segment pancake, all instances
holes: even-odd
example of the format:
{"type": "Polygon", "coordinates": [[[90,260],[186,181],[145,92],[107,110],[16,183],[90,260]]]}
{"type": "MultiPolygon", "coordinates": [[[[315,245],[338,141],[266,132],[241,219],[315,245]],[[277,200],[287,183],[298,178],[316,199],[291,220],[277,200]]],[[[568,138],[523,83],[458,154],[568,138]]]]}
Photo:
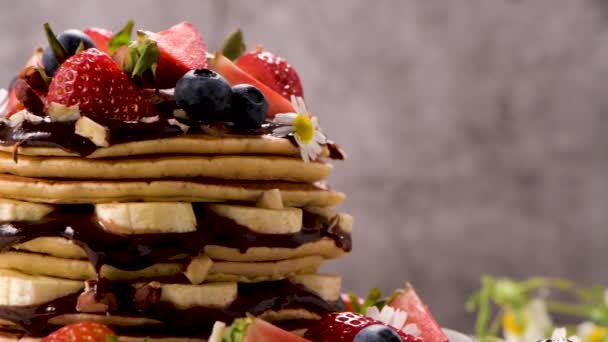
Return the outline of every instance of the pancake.
{"type": "Polygon", "coordinates": [[[223,181],[212,181],[207,179],[175,180],[168,179],[144,181],[109,181],[87,180],[83,181],[67,180],[55,180],[5,175],[0,175],[0,192],[3,197],[31,202],[67,204],[142,201],[165,202],[169,201],[204,202],[238,201],[257,202],[265,191],[279,188],[284,206],[301,207],[311,206],[326,207],[336,205],[343,201],[345,197],[343,193],[327,190],[319,186],[303,183],[271,182],[223,181]]]}
{"type": "Polygon", "coordinates": [[[206,177],[210,178],[244,180],[279,180],[310,183],[322,180],[330,174],[332,168],[330,164],[319,162],[304,163],[301,159],[284,157],[268,156],[173,156],[102,160],[78,158],[44,157],[20,156],[16,162],[10,153],[0,153],[0,173],[5,173],[28,177],[79,179],[145,179],[206,177]]]}

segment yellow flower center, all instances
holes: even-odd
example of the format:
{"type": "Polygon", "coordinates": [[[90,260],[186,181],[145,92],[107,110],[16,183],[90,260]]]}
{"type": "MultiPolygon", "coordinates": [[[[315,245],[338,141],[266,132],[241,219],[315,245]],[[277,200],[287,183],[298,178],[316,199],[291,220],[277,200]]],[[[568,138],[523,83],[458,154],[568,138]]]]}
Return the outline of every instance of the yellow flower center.
{"type": "Polygon", "coordinates": [[[527,324],[527,319],[523,316],[524,322],[518,322],[513,311],[509,310],[503,316],[502,322],[504,330],[514,334],[518,336],[522,336],[526,330],[527,324]]]}
{"type": "Polygon", "coordinates": [[[295,133],[302,142],[306,144],[312,141],[314,136],[314,128],[312,122],[308,116],[303,114],[298,114],[294,120],[293,126],[295,133]]]}
{"type": "Polygon", "coordinates": [[[608,334],[608,330],[603,327],[599,327],[595,326],[589,335],[586,339],[586,342],[600,342],[605,341],[606,338],[608,334]]]}

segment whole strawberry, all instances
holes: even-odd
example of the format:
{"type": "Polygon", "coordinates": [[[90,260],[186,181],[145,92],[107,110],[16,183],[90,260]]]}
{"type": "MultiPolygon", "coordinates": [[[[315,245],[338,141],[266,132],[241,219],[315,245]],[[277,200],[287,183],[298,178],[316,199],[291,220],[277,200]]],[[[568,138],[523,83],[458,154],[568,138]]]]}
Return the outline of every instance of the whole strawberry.
{"type": "Polygon", "coordinates": [[[312,324],[307,331],[304,337],[313,341],[318,342],[342,341],[347,342],[353,341],[358,342],[387,341],[396,342],[400,341],[407,342],[422,342],[422,340],[414,336],[406,334],[403,332],[374,319],[352,312],[338,312],[326,314],[318,321],[312,324]]]}
{"type": "Polygon", "coordinates": [[[94,322],[81,322],[62,327],[41,340],[41,342],[85,342],[83,341],[92,342],[104,342],[108,341],[108,336],[115,336],[115,333],[108,327],[102,324],[94,322]]]}
{"type": "Polygon", "coordinates": [[[239,67],[248,73],[256,79],[280,94],[288,100],[294,95],[299,97],[303,97],[303,90],[299,76],[293,67],[284,59],[270,52],[266,51],[259,47],[254,51],[250,52],[238,58],[235,63],[239,67]]]}
{"type": "Polygon", "coordinates": [[[51,103],[58,103],[69,107],[77,104],[81,113],[126,121],[135,121],[143,117],[156,115],[154,106],[148,101],[148,97],[119,67],[110,56],[94,48],[84,51],[68,58],[59,68],[50,83],[46,100],[47,110],[51,103]]]}

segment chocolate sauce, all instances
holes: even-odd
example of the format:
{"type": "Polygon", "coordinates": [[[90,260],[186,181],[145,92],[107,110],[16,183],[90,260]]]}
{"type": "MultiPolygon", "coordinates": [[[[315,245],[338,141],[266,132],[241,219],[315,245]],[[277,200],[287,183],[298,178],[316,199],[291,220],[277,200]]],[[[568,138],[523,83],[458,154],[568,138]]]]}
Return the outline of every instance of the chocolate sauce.
{"type": "Polygon", "coordinates": [[[338,222],[332,221],[305,211],[303,223],[305,228],[299,232],[291,234],[262,234],[256,233],[230,219],[216,215],[204,209],[204,204],[194,204],[198,224],[196,231],[185,233],[144,234],[122,235],[110,233],[104,229],[96,219],[92,205],[63,205],[44,219],[34,222],[8,222],[0,223],[0,251],[9,249],[13,246],[39,237],[61,237],[72,240],[84,250],[98,272],[104,263],[125,270],[138,270],[162,262],[168,261],[171,257],[182,254],[197,255],[207,245],[216,245],[237,248],[243,253],[252,247],[274,247],[295,248],[303,244],[326,238],[332,238],[338,247],[348,251],[352,248],[351,236],[340,228],[338,222]]]}
{"type": "MultiPolygon", "coordinates": [[[[330,312],[344,310],[344,305],[341,301],[327,302],[299,285],[294,284],[286,280],[278,281],[248,284],[239,284],[237,299],[228,307],[224,309],[218,309],[202,307],[195,307],[183,310],[178,309],[168,302],[159,302],[142,311],[133,305],[132,298],[134,291],[128,284],[120,283],[112,283],[107,291],[120,292],[118,308],[108,314],[115,315],[152,318],[161,321],[162,325],[143,326],[127,328],[113,327],[118,334],[140,334],[144,336],[156,335],[173,336],[208,336],[215,321],[222,321],[229,324],[235,319],[248,313],[259,315],[268,310],[278,311],[283,309],[302,308],[320,315],[330,312]]],[[[55,328],[46,324],[50,318],[65,314],[77,313],[75,309],[78,294],[64,297],[42,305],[16,307],[0,306],[0,318],[15,322],[21,330],[35,336],[45,335],[55,328]]],[[[305,321],[298,322],[303,325],[305,321]]]]}

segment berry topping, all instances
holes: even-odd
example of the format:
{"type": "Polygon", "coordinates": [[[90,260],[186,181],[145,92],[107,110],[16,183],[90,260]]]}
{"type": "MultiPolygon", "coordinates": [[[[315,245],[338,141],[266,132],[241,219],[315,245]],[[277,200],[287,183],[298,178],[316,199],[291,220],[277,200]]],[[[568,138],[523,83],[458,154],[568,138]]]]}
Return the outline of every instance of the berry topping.
{"type": "Polygon", "coordinates": [[[260,90],[253,86],[248,84],[243,84],[232,87],[232,104],[228,121],[232,121],[236,128],[250,129],[259,128],[266,120],[266,114],[268,107],[268,103],[260,90]]]}
{"type": "Polygon", "coordinates": [[[300,97],[303,97],[303,90],[299,76],[293,67],[284,59],[276,55],[271,52],[265,51],[259,46],[255,51],[247,53],[236,60],[236,65],[264,84],[280,94],[286,99],[290,99],[292,95],[300,97]]]}
{"type": "Polygon", "coordinates": [[[370,325],[359,332],[355,336],[353,342],[401,342],[402,340],[400,336],[394,331],[387,326],[379,325],[370,325]]]}
{"type": "MultiPolygon", "coordinates": [[[[346,342],[355,340],[356,336],[366,328],[375,325],[386,327],[392,330],[405,342],[422,342],[423,340],[411,335],[406,334],[392,327],[384,325],[383,323],[374,319],[352,312],[344,312],[340,313],[330,313],[325,315],[318,321],[312,324],[307,331],[304,337],[314,341],[323,342],[338,341],[342,341],[346,342]]],[[[376,330],[372,330],[362,334],[360,338],[365,338],[366,335],[371,334],[376,330]]],[[[367,340],[357,340],[360,341],[369,341],[367,340]]]]}
{"type": "Polygon", "coordinates": [[[240,68],[227,58],[221,54],[217,54],[212,58],[208,60],[209,68],[222,75],[231,85],[246,84],[251,84],[260,90],[264,95],[268,103],[268,109],[266,115],[269,118],[273,118],[278,113],[293,113],[295,109],[290,102],[278,93],[262,83],[240,68]]]}
{"type": "Polygon", "coordinates": [[[188,72],[179,79],[175,87],[175,97],[177,105],[188,113],[189,115],[202,121],[207,121],[221,119],[224,113],[229,109],[232,98],[232,90],[229,84],[224,78],[215,72],[207,69],[196,69],[188,72]]]}
{"type": "Polygon", "coordinates": [[[54,34],[47,23],[45,27],[47,33],[47,37],[49,41],[49,46],[43,50],[42,63],[47,76],[51,77],[54,76],[58,68],[64,60],[76,53],[81,43],[85,49],[95,48],[96,47],[90,37],[80,30],[72,29],[65,31],[55,38],[54,34]]]}
{"type": "Polygon", "coordinates": [[[278,327],[259,318],[246,317],[234,320],[232,324],[224,329],[222,332],[223,337],[222,341],[236,342],[238,341],[247,342],[311,342],[297,335],[293,334],[278,327]]]}
{"type": "Polygon", "coordinates": [[[108,46],[109,42],[112,37],[113,33],[107,29],[101,28],[94,27],[90,28],[84,29],[84,33],[89,36],[94,43],[97,49],[103,52],[108,53],[108,46]]]}
{"type": "Polygon", "coordinates": [[[117,64],[106,54],[96,49],[89,49],[67,59],[60,67],[50,83],[46,101],[47,111],[53,103],[69,107],[76,105],[81,113],[128,121],[134,121],[144,117],[156,115],[155,107],[148,101],[148,96],[124,73],[120,70],[117,64]]]}
{"type": "Polygon", "coordinates": [[[110,336],[115,336],[114,332],[108,327],[102,324],[94,322],[82,322],[73,324],[62,327],[41,340],[41,342],[85,342],[83,341],[92,342],[104,342],[108,341],[110,336]]]}

